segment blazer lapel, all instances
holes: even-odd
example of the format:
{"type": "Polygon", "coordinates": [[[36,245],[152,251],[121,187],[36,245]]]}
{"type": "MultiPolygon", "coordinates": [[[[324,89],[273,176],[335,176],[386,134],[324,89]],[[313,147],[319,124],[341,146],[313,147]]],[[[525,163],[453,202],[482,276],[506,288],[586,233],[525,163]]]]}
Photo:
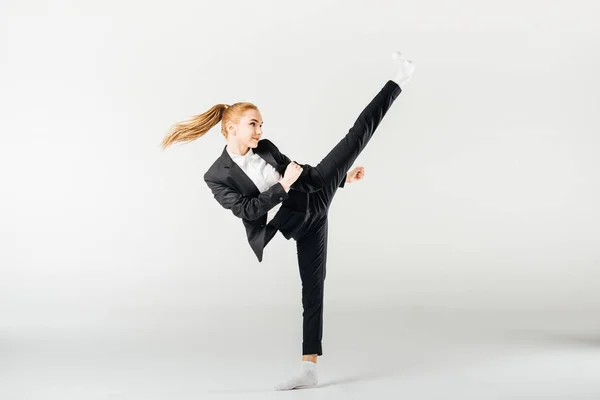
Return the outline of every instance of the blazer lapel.
{"type": "MultiPolygon", "coordinates": [[[[234,162],[227,152],[227,146],[225,146],[219,159],[223,165],[228,171],[228,177],[234,180],[242,190],[243,195],[254,196],[261,193],[254,183],[237,163],[234,162]]],[[[269,150],[259,141],[259,146],[255,149],[252,150],[269,164],[275,168],[282,175],[281,167],[285,167],[278,164],[269,150]]]]}
{"type": "Polygon", "coordinates": [[[262,145],[261,146],[261,141],[259,141],[259,147],[258,145],[256,149],[253,149],[254,153],[258,154],[259,156],[265,160],[265,161],[276,169],[279,170],[280,166],[276,161],[272,154],[271,153],[267,148],[266,146],[262,145]]]}

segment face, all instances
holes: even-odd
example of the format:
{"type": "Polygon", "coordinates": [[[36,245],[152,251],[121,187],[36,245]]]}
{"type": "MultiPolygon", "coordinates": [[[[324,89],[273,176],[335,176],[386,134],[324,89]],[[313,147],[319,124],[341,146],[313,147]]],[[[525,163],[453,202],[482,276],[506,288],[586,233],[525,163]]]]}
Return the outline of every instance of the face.
{"type": "Polygon", "coordinates": [[[231,124],[228,135],[234,135],[238,143],[239,143],[251,148],[257,148],[258,142],[262,135],[262,127],[263,121],[260,112],[251,108],[243,113],[238,124],[231,124]]]}

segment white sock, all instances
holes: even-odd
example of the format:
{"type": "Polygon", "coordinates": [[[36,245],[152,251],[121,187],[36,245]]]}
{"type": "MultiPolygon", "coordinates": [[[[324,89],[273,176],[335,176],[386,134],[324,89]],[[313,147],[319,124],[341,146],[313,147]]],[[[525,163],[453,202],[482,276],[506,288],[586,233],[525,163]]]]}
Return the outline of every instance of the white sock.
{"type": "Polygon", "coordinates": [[[289,390],[297,388],[308,388],[316,386],[318,382],[317,376],[316,363],[309,361],[302,361],[301,370],[299,374],[286,381],[280,383],[275,386],[275,390],[289,390]]]}
{"type": "Polygon", "coordinates": [[[410,60],[405,59],[400,52],[397,51],[392,54],[392,58],[396,66],[397,70],[395,76],[391,80],[397,83],[401,87],[409,81],[415,69],[414,63],[410,60]]]}

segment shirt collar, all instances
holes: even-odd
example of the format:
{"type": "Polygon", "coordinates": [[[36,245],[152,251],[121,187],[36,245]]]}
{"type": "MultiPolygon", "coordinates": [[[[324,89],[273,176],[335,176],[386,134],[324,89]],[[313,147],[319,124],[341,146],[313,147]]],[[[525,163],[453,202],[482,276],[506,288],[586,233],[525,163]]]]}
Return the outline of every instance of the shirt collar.
{"type": "Polygon", "coordinates": [[[232,159],[238,163],[240,163],[244,166],[246,166],[250,160],[256,157],[256,153],[254,153],[252,149],[251,147],[245,155],[240,155],[232,153],[227,150],[228,153],[232,159]]]}

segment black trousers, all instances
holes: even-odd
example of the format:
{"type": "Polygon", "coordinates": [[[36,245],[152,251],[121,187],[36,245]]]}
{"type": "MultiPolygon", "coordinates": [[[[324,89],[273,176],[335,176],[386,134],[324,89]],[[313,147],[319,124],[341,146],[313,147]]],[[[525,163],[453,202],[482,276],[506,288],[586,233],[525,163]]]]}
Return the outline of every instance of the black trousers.
{"type": "Polygon", "coordinates": [[[359,155],[364,149],[389,108],[402,91],[395,82],[389,80],[360,114],[353,126],[345,136],[322,160],[316,167],[326,183],[323,189],[309,194],[309,214],[308,218],[296,236],[297,255],[302,286],[303,322],[303,337],[302,354],[322,354],[323,311],[324,283],[326,271],[328,228],[328,211],[339,185],[359,155]]]}

